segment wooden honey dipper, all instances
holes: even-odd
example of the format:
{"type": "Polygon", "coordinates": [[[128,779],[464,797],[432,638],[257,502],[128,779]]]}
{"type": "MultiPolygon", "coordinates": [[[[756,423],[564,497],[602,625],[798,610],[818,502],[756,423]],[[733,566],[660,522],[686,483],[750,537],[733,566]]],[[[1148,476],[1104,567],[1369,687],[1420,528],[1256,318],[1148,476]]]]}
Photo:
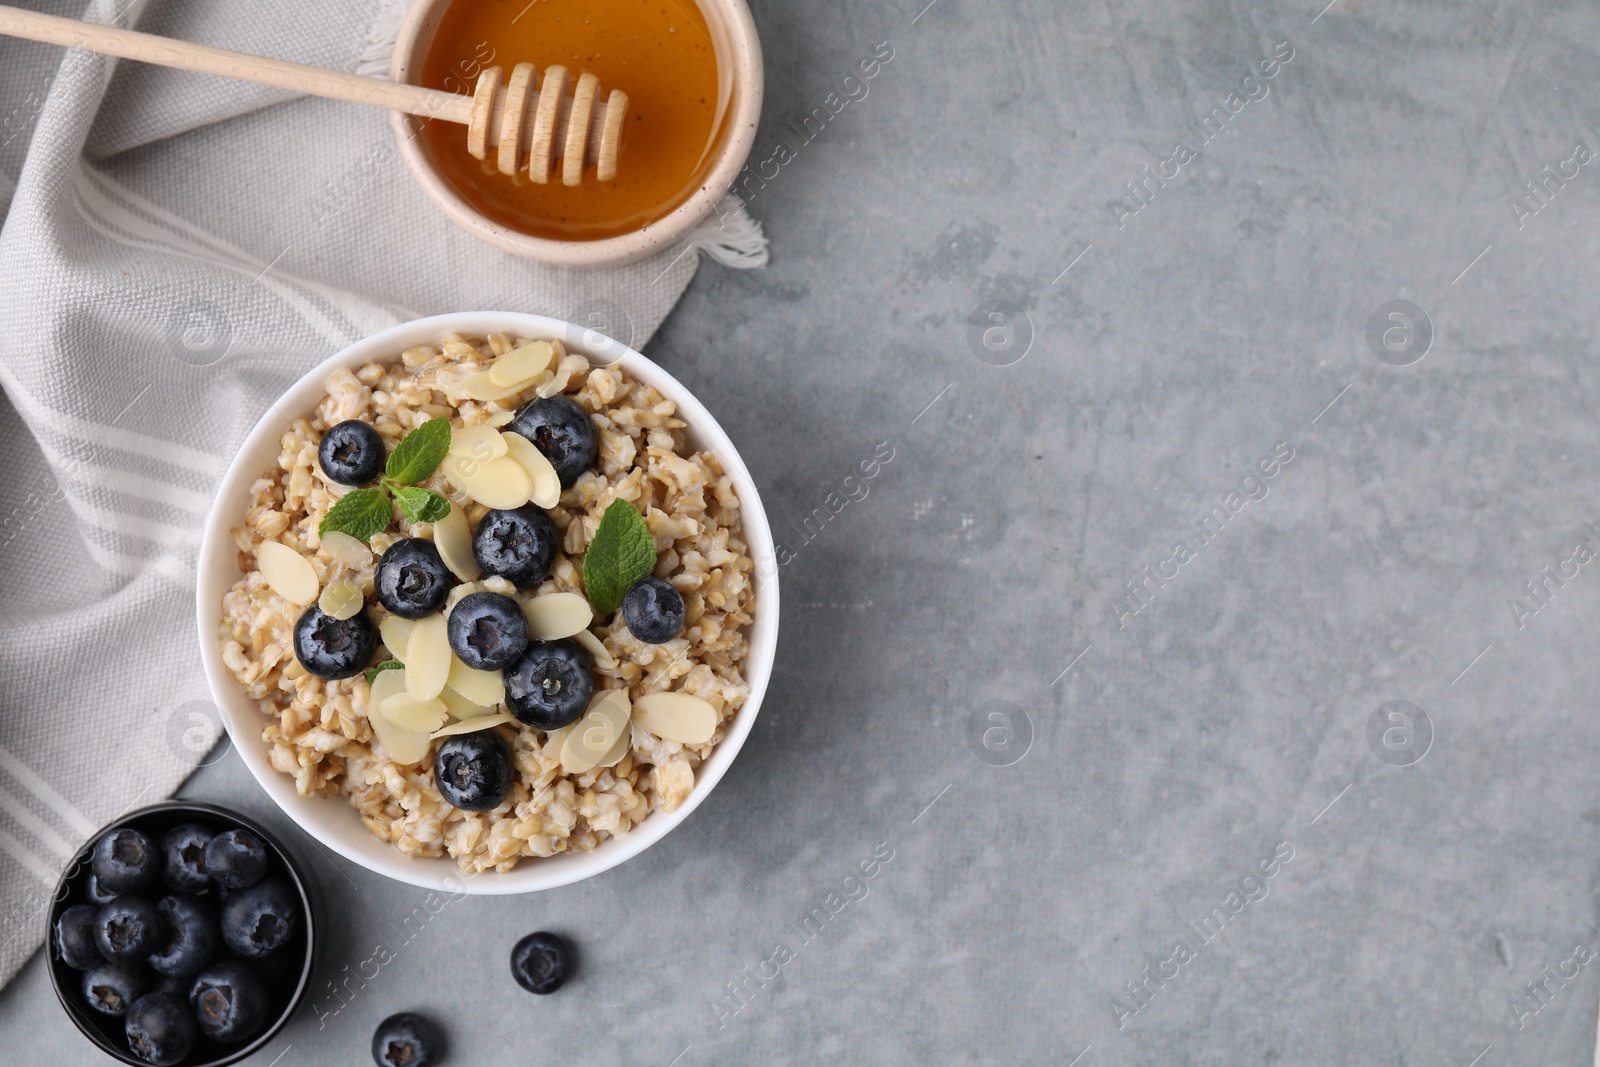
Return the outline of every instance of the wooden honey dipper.
{"type": "Polygon", "coordinates": [[[569,72],[561,65],[548,66],[536,94],[534,64],[518,63],[506,79],[498,66],[481,72],[472,96],[361,76],[0,5],[0,34],[90,51],[146,63],[221,76],[317,96],[390,109],[467,126],[468,152],[482,161],[494,149],[497,170],[510,176],[525,168],[531,181],[549,183],[556,160],[563,185],[580,185],[587,163],[594,162],[598,181],[615,179],[628,103],[627,94],[615,89],[601,101],[598,77],[583,71],[567,96],[569,72]]]}

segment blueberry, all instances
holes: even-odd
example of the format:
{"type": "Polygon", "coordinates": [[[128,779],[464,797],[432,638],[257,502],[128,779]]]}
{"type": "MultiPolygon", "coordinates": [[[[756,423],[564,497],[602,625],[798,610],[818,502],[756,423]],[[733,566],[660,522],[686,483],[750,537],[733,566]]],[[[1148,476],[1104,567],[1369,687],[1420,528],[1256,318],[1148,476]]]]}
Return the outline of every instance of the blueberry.
{"type": "Polygon", "coordinates": [[[172,828],[163,836],[162,843],[164,884],[171,890],[178,893],[200,893],[208,887],[208,877],[204,863],[205,849],[212,836],[211,831],[197,824],[189,823],[172,828]]]}
{"type": "Polygon", "coordinates": [[[516,600],[500,593],[484,591],[470,594],[463,598],[451,609],[447,627],[448,641],[452,650],[468,667],[479,670],[501,670],[513,664],[526,648],[529,638],[526,616],[516,600]]]}
{"type": "Polygon", "coordinates": [[[96,921],[99,909],[89,904],[79,904],[68,908],[58,917],[53,930],[54,944],[58,957],[70,967],[79,970],[85,970],[104,961],[95,940],[96,921]]]}
{"type": "Polygon", "coordinates": [[[210,878],[228,889],[241,889],[256,884],[265,876],[269,862],[267,846],[257,834],[248,829],[236,828],[217,835],[206,845],[204,856],[205,868],[210,878]]]}
{"type": "Polygon", "coordinates": [[[387,1017],[378,1025],[372,1040],[372,1058],[379,1067],[428,1067],[436,1061],[442,1049],[443,1041],[438,1028],[426,1018],[413,1012],[402,1012],[387,1017]]]}
{"type": "Polygon", "coordinates": [[[181,1000],[186,996],[191,980],[185,977],[156,974],[151,992],[159,992],[170,993],[176,996],[181,1000]]]}
{"type": "Polygon", "coordinates": [[[529,992],[543,995],[555,992],[568,978],[573,962],[571,949],[563,939],[550,932],[537,932],[528,935],[516,943],[511,954],[511,971],[516,982],[529,992]]]}
{"type": "Polygon", "coordinates": [[[84,972],[82,984],[83,997],[88,1006],[96,1011],[113,1016],[124,1016],[131,1005],[151,988],[154,975],[140,962],[104,962],[84,972]]]}
{"type": "Polygon", "coordinates": [[[116,898],[117,894],[108,890],[101,884],[99,878],[91,872],[85,884],[85,895],[90,903],[98,906],[102,906],[109,903],[116,898]]]}
{"type": "Polygon", "coordinates": [[[318,450],[319,462],[324,474],[335,483],[351,486],[360,486],[373,482],[383,471],[387,461],[386,447],[380,435],[371,425],[357,420],[349,420],[335,425],[325,433],[318,450]]]}
{"type": "Polygon", "coordinates": [[[195,1044],[198,1032],[195,1017],[179,997],[167,992],[151,992],[133,1002],[126,1015],[125,1031],[131,1053],[137,1060],[162,1067],[170,1067],[179,1063],[187,1057],[195,1044]]]}
{"type": "Polygon", "coordinates": [[[507,703],[514,716],[525,724],[547,732],[575,722],[585,710],[593,693],[594,683],[591,660],[588,652],[572,640],[531,642],[521,657],[503,673],[507,703]]]}
{"type": "Polygon", "coordinates": [[[453,578],[432,541],[421,538],[408,538],[397,541],[385,551],[379,562],[374,585],[376,598],[389,612],[407,619],[420,619],[439,611],[444,605],[453,582],[453,578]]]}
{"type": "Polygon", "coordinates": [[[532,400],[520,409],[507,428],[531,441],[554,467],[563,488],[569,487],[594,464],[597,454],[598,442],[591,416],[577,403],[564,395],[532,400]]]}
{"type": "Polygon", "coordinates": [[[498,807],[510,791],[513,777],[513,760],[510,747],[504,739],[489,729],[446,737],[437,747],[434,766],[436,785],[446,802],[457,808],[470,811],[486,811],[498,807]]]}
{"type": "Polygon", "coordinates": [[[237,955],[248,958],[261,957],[283,946],[295,931],[301,909],[300,902],[287,884],[277,878],[267,878],[254,886],[231,893],[221,908],[221,933],[226,945],[237,955]]]}
{"type": "Polygon", "coordinates": [[[503,576],[521,588],[536,585],[547,577],[558,547],[559,539],[555,526],[546,513],[530,503],[514,510],[490,510],[479,523],[473,538],[473,552],[478,563],[488,574],[503,576]]]}
{"type": "Polygon", "coordinates": [[[157,947],[148,958],[148,965],[159,974],[182,977],[195,974],[205,967],[217,953],[221,936],[215,910],[209,899],[192,896],[167,896],[158,903],[157,909],[163,921],[162,935],[157,947]]]}
{"type": "Polygon", "coordinates": [[[235,1043],[243,1041],[254,1035],[266,1019],[269,1002],[267,991],[254,974],[239,961],[229,960],[211,965],[199,974],[191,987],[188,999],[203,1035],[220,1042],[235,1043]]]}
{"type": "Polygon", "coordinates": [[[111,903],[102,907],[96,915],[94,931],[96,944],[102,956],[109,961],[142,961],[156,949],[162,937],[162,917],[154,905],[144,898],[135,896],[120,896],[111,903]]]}
{"type": "Polygon", "coordinates": [[[378,631],[364,610],[346,620],[338,620],[324,613],[320,607],[313,605],[300,615],[294,629],[294,646],[296,658],[308,672],[325,679],[341,679],[357,675],[368,666],[378,645],[378,631]]]}
{"type": "Polygon", "coordinates": [[[91,862],[91,868],[101,889],[118,895],[139,892],[153,885],[160,876],[161,868],[160,852],[149,837],[135,829],[125,827],[107,832],[96,842],[91,862]]]}
{"type": "Polygon", "coordinates": [[[622,604],[623,617],[630,632],[641,642],[662,644],[681,635],[685,619],[686,609],[682,595],[667,581],[654,577],[647,577],[634,584],[624,596],[622,604]]]}

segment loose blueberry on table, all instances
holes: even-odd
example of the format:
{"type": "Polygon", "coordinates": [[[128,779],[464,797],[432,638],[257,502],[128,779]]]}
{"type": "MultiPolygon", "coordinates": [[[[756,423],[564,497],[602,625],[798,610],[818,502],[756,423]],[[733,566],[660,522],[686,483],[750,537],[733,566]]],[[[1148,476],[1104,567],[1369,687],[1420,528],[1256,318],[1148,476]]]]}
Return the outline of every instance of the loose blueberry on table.
{"type": "Polygon", "coordinates": [[[364,611],[342,621],[326,614],[318,605],[312,605],[296,621],[293,635],[296,658],[308,672],[324,679],[339,679],[352,677],[362,672],[370,663],[379,641],[378,630],[364,611]]]}
{"type": "Polygon", "coordinates": [[[531,642],[518,660],[504,672],[506,701],[514,717],[526,725],[547,731],[569,725],[581,717],[593,694],[594,682],[591,657],[586,650],[575,642],[564,640],[531,642]]]}
{"type": "Polygon", "coordinates": [[[434,764],[436,784],[443,798],[453,806],[467,811],[487,811],[499,806],[510,791],[514,769],[511,748],[497,733],[485,730],[447,737],[438,746],[434,764]]]}
{"type": "Polygon", "coordinates": [[[417,620],[432,614],[444,606],[454,580],[433,542],[422,538],[406,538],[397,541],[383,554],[378,565],[374,586],[378,602],[390,612],[403,618],[417,620]]]}
{"type": "Polygon", "coordinates": [[[387,454],[383,439],[372,426],[358,420],[348,420],[331,427],[324,435],[318,450],[319,463],[325,475],[332,481],[349,486],[362,486],[374,481],[384,470],[387,454]]]}
{"type": "Polygon", "coordinates": [[[189,1054],[195,1044],[198,1029],[194,1016],[178,996],[164,992],[151,992],[133,1002],[126,1016],[125,1031],[130,1050],[141,1061],[161,1067],[171,1067],[182,1062],[189,1054]]]}
{"type": "Polygon", "coordinates": [[[512,950],[510,962],[512,974],[517,983],[531,993],[545,995],[555,992],[568,978],[573,961],[572,952],[566,942],[555,934],[541,931],[530,934],[518,941],[512,950]]]}
{"type": "Polygon", "coordinates": [[[636,583],[629,589],[622,602],[623,618],[630,632],[641,642],[660,644],[674,639],[681,634],[686,616],[686,607],[681,594],[668,582],[661,578],[649,577],[636,583]]]}
{"type": "Polygon", "coordinates": [[[443,1039],[437,1027],[425,1017],[413,1012],[400,1012],[385,1018],[374,1031],[371,1049],[373,1061],[380,1067],[429,1067],[436,1062],[443,1049],[443,1039]]]}
{"type": "Polygon", "coordinates": [[[506,429],[531,441],[554,467],[562,488],[570,488],[582,474],[593,465],[597,457],[598,441],[591,417],[576,401],[564,396],[555,396],[531,401],[519,410],[506,429]]]}
{"type": "Polygon", "coordinates": [[[537,585],[547,577],[559,544],[559,535],[550,517],[535,505],[529,504],[511,510],[489,510],[479,524],[472,541],[474,558],[486,573],[503,577],[522,588],[537,585]]]}
{"type": "Polygon", "coordinates": [[[529,638],[527,619],[520,604],[510,596],[490,591],[481,591],[464,596],[451,610],[448,621],[447,638],[453,652],[468,667],[479,670],[502,670],[512,665],[526,649],[529,638]]]}

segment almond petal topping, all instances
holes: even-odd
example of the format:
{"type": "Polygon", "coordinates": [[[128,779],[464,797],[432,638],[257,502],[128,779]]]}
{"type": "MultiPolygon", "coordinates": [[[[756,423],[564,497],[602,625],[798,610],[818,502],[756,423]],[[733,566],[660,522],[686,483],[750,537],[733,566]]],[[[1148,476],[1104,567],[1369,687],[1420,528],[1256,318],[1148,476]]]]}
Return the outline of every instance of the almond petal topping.
{"type": "Polygon", "coordinates": [[[501,387],[528,382],[546,369],[554,358],[554,349],[548,341],[534,341],[520,346],[497,359],[488,372],[491,382],[501,387]]]}
{"type": "Polygon", "coordinates": [[[664,739],[691,745],[700,745],[710,741],[718,722],[717,712],[711,704],[701,698],[683,692],[657,692],[641,696],[633,705],[633,721],[649,732],[664,739]]]}
{"type": "Polygon", "coordinates": [[[450,514],[433,525],[433,540],[442,560],[455,576],[465,582],[475,581],[482,573],[472,550],[472,534],[466,515],[459,505],[451,502],[450,514]]]}
{"type": "Polygon", "coordinates": [[[353,617],[361,611],[364,605],[364,599],[360,587],[353,582],[346,580],[336,580],[325,587],[318,601],[319,608],[327,615],[338,620],[346,620],[353,617]]]}
{"type": "Polygon", "coordinates": [[[408,693],[419,699],[435,698],[445,686],[453,656],[448,643],[446,618],[441,612],[416,621],[411,633],[404,661],[406,665],[406,688],[408,693]]]}
{"type": "Polygon", "coordinates": [[[593,614],[588,601],[582,596],[569,591],[536,596],[523,603],[523,611],[528,623],[530,639],[545,641],[562,639],[584,632],[593,620],[593,614]]]}
{"type": "Polygon", "coordinates": [[[542,508],[548,509],[556,507],[559,502],[561,489],[559,476],[548,459],[531,441],[519,434],[510,431],[501,433],[507,447],[507,455],[528,473],[533,485],[531,501],[542,508]]]}
{"type": "Polygon", "coordinates": [[[299,606],[308,606],[317,599],[319,583],[315,570],[304,556],[279,542],[268,540],[261,543],[256,550],[257,567],[263,578],[274,593],[299,606]]]}
{"type": "Polygon", "coordinates": [[[465,719],[449,724],[433,732],[429,737],[436,739],[452,735],[474,732],[514,721],[509,713],[498,713],[465,719]]]}
{"type": "Polygon", "coordinates": [[[396,726],[404,730],[427,733],[439,728],[446,721],[446,708],[444,703],[436,698],[421,700],[403,691],[387,697],[379,706],[380,715],[396,726]]]}

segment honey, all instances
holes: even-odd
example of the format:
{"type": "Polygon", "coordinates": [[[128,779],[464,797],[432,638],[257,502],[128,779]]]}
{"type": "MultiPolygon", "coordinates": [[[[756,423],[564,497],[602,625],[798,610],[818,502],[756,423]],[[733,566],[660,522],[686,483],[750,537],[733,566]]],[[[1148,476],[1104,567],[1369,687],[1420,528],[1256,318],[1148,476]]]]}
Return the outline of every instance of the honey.
{"type": "Polygon", "coordinates": [[[573,78],[585,70],[596,74],[607,91],[616,87],[629,95],[629,111],[616,178],[598,182],[592,166],[578,186],[534,183],[524,172],[510,177],[496,170],[493,156],[481,162],[467,152],[459,125],[426,120],[421,136],[439,174],[474,208],[504,226],[536,237],[588,241],[623,235],[667,215],[697,189],[709,171],[727,93],[719,90],[718,61],[706,19],[694,0],[457,0],[446,8],[421,70],[421,85],[470,95],[481,69],[498,65],[507,73],[519,62],[534,62],[540,80],[547,65],[564,64],[573,78]]]}

